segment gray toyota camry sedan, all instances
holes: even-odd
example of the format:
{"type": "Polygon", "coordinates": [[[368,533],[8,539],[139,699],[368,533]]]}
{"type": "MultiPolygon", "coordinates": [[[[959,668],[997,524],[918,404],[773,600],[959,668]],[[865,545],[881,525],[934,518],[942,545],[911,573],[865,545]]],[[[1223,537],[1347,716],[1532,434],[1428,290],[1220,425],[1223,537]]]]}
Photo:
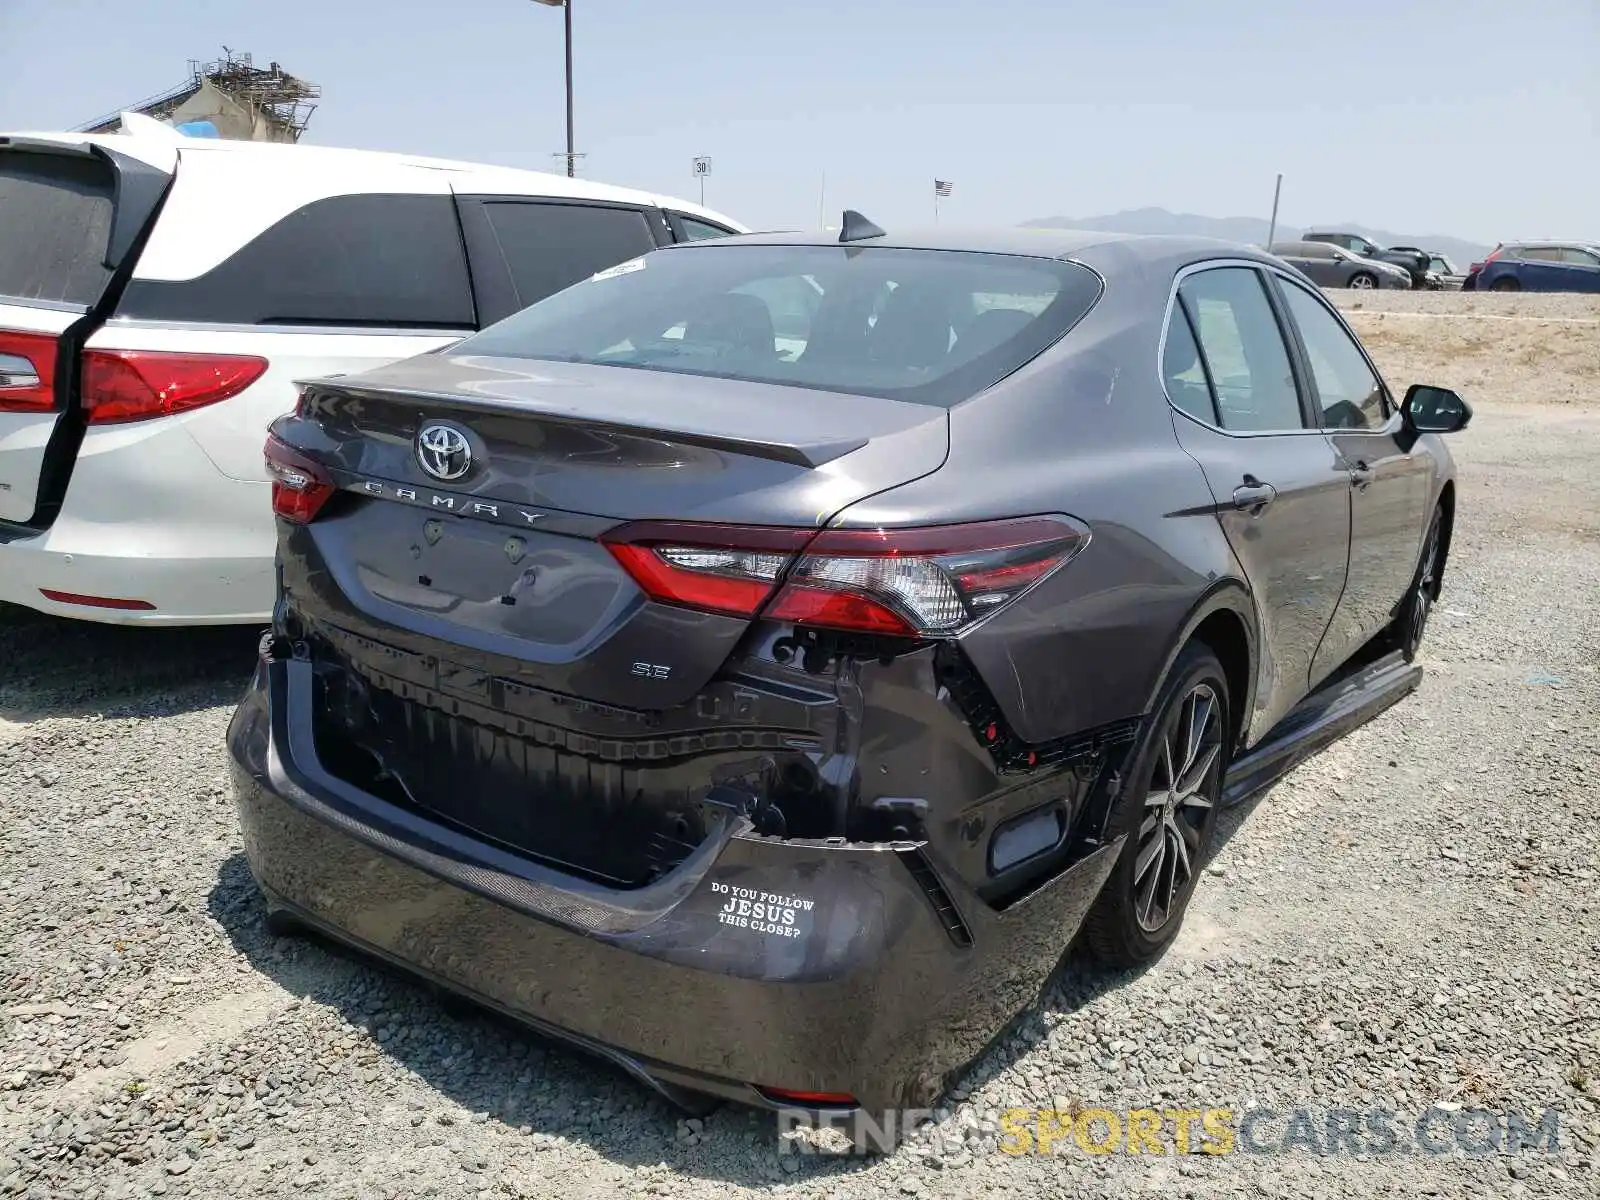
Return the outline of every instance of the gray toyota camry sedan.
{"type": "Polygon", "coordinates": [[[1457,507],[1452,459],[1437,435],[1465,427],[1471,410],[1445,388],[1390,389],[1341,317],[1305,277],[1266,253],[1222,242],[1055,231],[887,233],[852,212],[838,234],[744,236],[672,246],[607,270],[451,347],[361,375],[311,380],[266,443],[279,536],[279,600],[229,740],[247,853],[275,929],[317,931],[601,1055],[678,1102],[714,1097],[811,1112],[881,1112],[925,1104],[1031,1001],[1076,938],[1111,966],[1150,961],[1172,941],[1199,879],[1220,803],[1329,731],[1328,689],[1360,669],[1408,671],[1438,594],[1457,507]]]}

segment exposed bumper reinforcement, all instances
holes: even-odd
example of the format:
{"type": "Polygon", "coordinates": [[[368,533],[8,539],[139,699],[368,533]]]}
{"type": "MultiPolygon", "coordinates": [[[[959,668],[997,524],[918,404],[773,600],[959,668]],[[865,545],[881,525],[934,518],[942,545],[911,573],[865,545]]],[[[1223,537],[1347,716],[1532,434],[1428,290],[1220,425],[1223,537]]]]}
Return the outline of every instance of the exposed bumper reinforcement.
{"type": "Polygon", "coordinates": [[[788,840],[735,832],[716,845],[714,861],[685,863],[656,895],[626,903],[521,863],[513,873],[467,845],[442,843],[439,832],[413,829],[378,799],[329,785],[312,745],[297,733],[305,663],[277,663],[260,669],[229,731],[232,767],[246,856],[269,902],[325,934],[608,1060],[680,1104],[693,1092],[771,1108],[758,1088],[850,1095],[869,1113],[925,1107],[941,1092],[949,1073],[970,1061],[1036,996],[1074,937],[1122,845],[1103,846],[1002,912],[987,905],[945,870],[946,898],[970,934],[970,945],[952,939],[942,912],[899,852],[921,844],[788,840]]]}

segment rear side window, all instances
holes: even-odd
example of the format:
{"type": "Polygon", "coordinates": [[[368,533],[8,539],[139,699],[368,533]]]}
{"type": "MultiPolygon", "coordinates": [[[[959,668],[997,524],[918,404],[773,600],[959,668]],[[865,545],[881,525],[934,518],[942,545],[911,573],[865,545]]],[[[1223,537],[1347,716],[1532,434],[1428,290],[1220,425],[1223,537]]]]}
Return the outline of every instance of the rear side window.
{"type": "Polygon", "coordinates": [[[458,345],[452,353],[567,361],[787,385],[945,406],[961,402],[1013,372],[1060,338],[1090,310],[1100,294],[1100,278],[1082,266],[1056,260],[999,254],[833,245],[768,245],[707,241],[660,250],[627,262],[526,309],[458,345]]]}
{"type": "Polygon", "coordinates": [[[1221,427],[1228,431],[1257,432],[1300,430],[1304,424],[1288,350],[1259,273],[1249,268],[1213,268],[1190,275],[1180,286],[1179,295],[1193,321],[1215,396],[1221,427]]]}
{"type": "Polygon", "coordinates": [[[597,272],[655,249],[656,243],[644,214],[640,210],[589,205],[529,202],[486,202],[482,207],[510,273],[521,306],[532,304],[597,272]]]}
{"type": "Polygon", "coordinates": [[[1181,411],[1208,425],[1217,425],[1218,418],[1205,372],[1187,315],[1181,304],[1173,307],[1163,354],[1163,380],[1169,400],[1181,411]]]}
{"type": "Polygon", "coordinates": [[[119,315],[137,318],[251,325],[274,324],[441,328],[470,328],[476,323],[464,252],[452,200],[444,196],[374,194],[331,197],[308,204],[274,224],[207,273],[188,281],[133,280],[125,293],[119,315]]]}
{"type": "Polygon", "coordinates": [[[112,274],[105,264],[113,211],[113,180],[109,167],[98,160],[73,156],[0,150],[0,296],[88,307],[98,301],[112,274]]]}

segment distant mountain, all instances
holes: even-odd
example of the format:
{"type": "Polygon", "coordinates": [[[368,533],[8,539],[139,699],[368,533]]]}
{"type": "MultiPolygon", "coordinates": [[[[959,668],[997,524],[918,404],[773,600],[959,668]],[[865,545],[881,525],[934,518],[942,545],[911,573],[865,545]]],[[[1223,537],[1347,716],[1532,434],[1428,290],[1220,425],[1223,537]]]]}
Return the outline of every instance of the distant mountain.
{"type": "MultiPolygon", "coordinates": [[[[1215,217],[1171,212],[1158,208],[1144,208],[1112,214],[1083,218],[1051,217],[1024,222],[1025,227],[1077,229],[1134,234],[1162,234],[1210,237],[1256,245],[1266,242],[1270,228],[1268,220],[1252,217],[1215,217]]],[[[1374,229],[1355,222],[1333,222],[1316,227],[1295,227],[1280,223],[1274,236],[1279,241],[1294,240],[1307,228],[1358,233],[1381,245],[1412,245],[1447,255],[1462,269],[1488,252],[1490,246],[1442,235],[1412,235],[1374,229]]]]}

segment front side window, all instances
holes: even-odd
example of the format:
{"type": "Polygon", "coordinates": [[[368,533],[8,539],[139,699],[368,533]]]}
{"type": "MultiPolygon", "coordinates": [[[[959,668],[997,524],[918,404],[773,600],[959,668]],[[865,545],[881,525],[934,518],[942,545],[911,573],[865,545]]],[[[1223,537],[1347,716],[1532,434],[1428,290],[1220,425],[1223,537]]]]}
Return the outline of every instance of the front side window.
{"type": "Polygon", "coordinates": [[[508,268],[520,305],[527,306],[606,268],[650,251],[656,244],[644,213],[636,209],[565,203],[498,201],[484,203],[484,211],[508,268]]]}
{"type": "Polygon", "coordinates": [[[1593,267],[1600,267],[1600,254],[1578,247],[1564,247],[1561,251],[1562,261],[1568,264],[1593,267]]]}
{"type": "Polygon", "coordinates": [[[1214,390],[1221,427],[1228,431],[1249,432],[1300,430],[1303,421],[1289,354],[1259,273],[1250,268],[1211,268],[1188,276],[1178,292],[1195,324],[1200,347],[1214,390]]]}
{"type": "Polygon", "coordinates": [[[1286,282],[1282,288],[1291,316],[1300,333],[1308,356],[1325,429],[1364,429],[1381,427],[1387,419],[1382,385],[1355,342],[1323,303],[1301,288],[1286,282]]]}
{"type": "Polygon", "coordinates": [[[684,240],[701,240],[731,236],[731,231],[715,225],[686,216],[678,216],[677,220],[684,240]]]}
{"type": "Polygon", "coordinates": [[[869,395],[946,406],[978,393],[1032,359],[1066,333],[1099,299],[1100,278],[1082,266],[1056,260],[999,254],[825,245],[760,245],[703,243],[668,248],[621,264],[498,323],[455,347],[451,353],[547,359],[727,378],[869,395]]]}

